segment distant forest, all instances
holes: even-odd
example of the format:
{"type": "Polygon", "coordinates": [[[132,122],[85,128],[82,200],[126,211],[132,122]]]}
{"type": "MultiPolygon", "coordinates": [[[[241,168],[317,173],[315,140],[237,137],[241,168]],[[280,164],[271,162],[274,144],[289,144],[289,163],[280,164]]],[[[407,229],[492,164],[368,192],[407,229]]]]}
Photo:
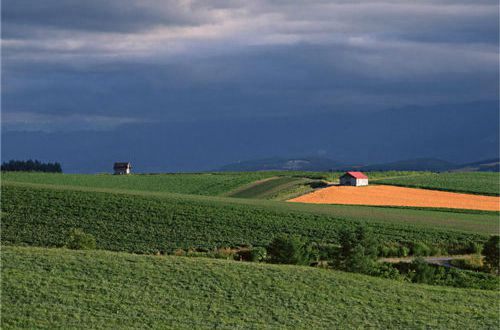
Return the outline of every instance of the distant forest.
{"type": "Polygon", "coordinates": [[[51,163],[44,163],[37,160],[31,160],[23,161],[15,160],[11,160],[8,162],[3,162],[1,166],[1,171],[16,171],[39,172],[43,172],[62,173],[62,169],[61,164],[57,162],[51,163]]]}

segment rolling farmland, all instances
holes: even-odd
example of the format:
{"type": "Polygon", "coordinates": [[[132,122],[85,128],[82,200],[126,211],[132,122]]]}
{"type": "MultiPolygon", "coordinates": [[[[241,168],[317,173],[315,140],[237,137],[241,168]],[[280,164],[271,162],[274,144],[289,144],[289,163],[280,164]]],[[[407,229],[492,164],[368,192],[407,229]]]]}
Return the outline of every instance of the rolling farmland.
{"type": "Polygon", "coordinates": [[[382,184],[439,190],[460,192],[474,194],[498,196],[500,195],[500,174],[497,172],[492,173],[473,172],[469,173],[451,173],[427,174],[403,177],[382,179],[376,181],[377,184],[382,184]]]}
{"type": "Polygon", "coordinates": [[[145,174],[124,176],[105,174],[95,175],[71,174],[36,173],[14,172],[1,173],[3,182],[18,182],[48,184],[57,185],[115,189],[120,190],[133,190],[153,192],[167,192],[184,194],[207,195],[221,195],[248,183],[274,176],[275,174],[271,172],[239,173],[214,173],[192,174],[145,174]]]}
{"type": "Polygon", "coordinates": [[[379,243],[386,246],[409,247],[424,244],[437,253],[461,253],[481,244],[499,231],[498,212],[475,210],[291,203],[275,200],[304,189],[312,189],[309,184],[323,181],[327,174],[265,172],[252,173],[139,175],[126,176],[7,173],[2,176],[1,194],[2,288],[2,328],[56,328],[77,326],[102,328],[149,327],[240,328],[273,326],[327,328],[334,324],[343,327],[429,327],[498,328],[497,304],[499,293],[484,285],[482,290],[412,284],[404,281],[309,267],[174,256],[179,251],[213,251],[217,248],[249,246],[264,247],[279,234],[297,235],[313,243],[339,245],[339,230],[364,224],[379,243]],[[70,235],[76,228],[92,236],[99,251],[75,251],[65,249],[70,235]]]}
{"type": "Polygon", "coordinates": [[[412,328],[495,328],[499,326],[497,304],[499,294],[493,291],[426,286],[375,278],[363,275],[296,266],[259,264],[198,258],[141,256],[101,251],[72,251],[60,249],[5,247],[2,253],[2,327],[47,329],[75,327],[90,328],[166,328],[261,328],[265,327],[308,328],[329,328],[333,324],[341,328],[377,327],[412,328]]]}
{"type": "MultiPolygon", "coordinates": [[[[261,197],[266,198],[275,196],[273,194],[279,193],[281,188],[289,189],[291,185],[320,180],[337,180],[341,173],[299,172],[272,171],[268,172],[251,172],[233,173],[229,172],[219,173],[182,173],[160,174],[136,174],[124,176],[107,174],[90,175],[86,174],[35,173],[23,172],[2,172],[2,182],[31,183],[64,186],[98,188],[118,190],[130,190],[150,192],[164,192],[210,196],[217,196],[226,195],[236,197],[248,198],[261,197]]],[[[388,172],[372,172],[368,174],[373,178],[396,177],[408,175],[415,175],[415,172],[406,172],[390,171],[388,172]]]]}
{"type": "Polygon", "coordinates": [[[460,213],[390,208],[296,204],[283,202],[153,193],[149,195],[143,192],[138,194],[93,190],[85,187],[83,191],[68,187],[53,188],[2,184],[2,243],[11,245],[22,244],[41,246],[63,246],[71,228],[80,228],[96,237],[98,248],[139,253],[154,253],[158,251],[169,251],[176,248],[202,247],[207,248],[245,244],[264,246],[278,233],[298,234],[315,241],[336,242],[338,228],[363,223],[372,228],[381,240],[389,242],[417,240],[444,246],[455,245],[462,246],[471,241],[482,241],[490,234],[498,231],[498,215],[494,213],[460,213]]]}

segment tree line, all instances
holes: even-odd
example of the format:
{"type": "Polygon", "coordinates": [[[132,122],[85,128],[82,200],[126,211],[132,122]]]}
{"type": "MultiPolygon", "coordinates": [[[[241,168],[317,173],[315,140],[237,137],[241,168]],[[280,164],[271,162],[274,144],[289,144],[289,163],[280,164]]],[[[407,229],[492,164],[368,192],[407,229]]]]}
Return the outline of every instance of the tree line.
{"type": "Polygon", "coordinates": [[[30,160],[25,161],[17,160],[11,160],[7,162],[3,162],[1,166],[1,171],[15,171],[38,172],[43,172],[62,173],[62,169],[61,164],[57,162],[51,163],[50,162],[46,163],[41,162],[37,160],[30,160]]]}

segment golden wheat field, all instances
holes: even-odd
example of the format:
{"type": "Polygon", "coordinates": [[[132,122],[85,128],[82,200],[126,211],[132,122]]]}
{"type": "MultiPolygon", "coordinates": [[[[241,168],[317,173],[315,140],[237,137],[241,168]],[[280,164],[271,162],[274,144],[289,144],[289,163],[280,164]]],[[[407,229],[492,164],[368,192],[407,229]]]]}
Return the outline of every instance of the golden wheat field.
{"type": "Polygon", "coordinates": [[[500,211],[500,197],[475,195],[431,190],[381,185],[357,187],[347,186],[333,186],[318,190],[308,194],[289,200],[291,202],[311,203],[322,204],[344,204],[363,205],[396,206],[431,207],[500,211]]]}

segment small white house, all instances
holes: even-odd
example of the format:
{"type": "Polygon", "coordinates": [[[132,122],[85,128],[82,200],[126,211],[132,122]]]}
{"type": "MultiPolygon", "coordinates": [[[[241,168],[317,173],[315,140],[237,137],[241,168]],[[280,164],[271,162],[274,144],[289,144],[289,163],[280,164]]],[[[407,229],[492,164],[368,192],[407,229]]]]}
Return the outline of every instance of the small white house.
{"type": "Polygon", "coordinates": [[[117,175],[130,174],[131,172],[131,163],[129,162],[115,162],[114,165],[113,170],[114,168],[114,174],[117,175]]]}
{"type": "Polygon", "coordinates": [[[349,171],[344,174],[340,177],[340,185],[347,186],[367,186],[368,184],[368,178],[364,173],[360,172],[349,171]]]}

